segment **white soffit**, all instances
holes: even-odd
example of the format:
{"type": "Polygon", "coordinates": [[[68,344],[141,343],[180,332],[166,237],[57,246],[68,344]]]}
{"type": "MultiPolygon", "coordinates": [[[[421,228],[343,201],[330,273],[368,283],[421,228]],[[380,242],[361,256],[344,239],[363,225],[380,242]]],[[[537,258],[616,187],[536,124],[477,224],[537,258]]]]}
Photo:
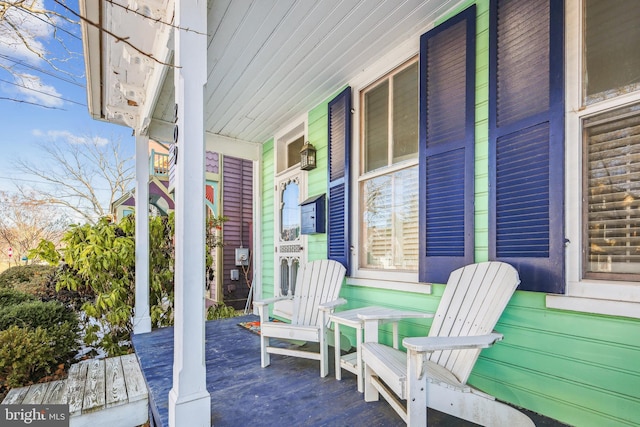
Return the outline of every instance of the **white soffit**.
{"type": "MultiPolygon", "coordinates": [[[[209,133],[246,141],[262,143],[288,122],[316,106],[349,82],[370,64],[408,39],[416,37],[458,4],[461,0],[320,0],[209,0],[208,25],[208,82],[205,88],[205,128],[209,133]]],[[[172,123],[174,107],[173,74],[172,69],[156,74],[161,82],[149,78],[160,65],[109,38],[105,59],[109,64],[103,68],[104,98],[107,119],[135,127],[144,122],[166,125],[172,123]]],[[[127,37],[143,51],[162,53],[171,39],[164,32],[170,27],[151,22],[104,1],[109,30],[127,37]]],[[[113,0],[136,10],[153,10],[170,23],[173,19],[173,0],[113,0]]],[[[165,58],[171,58],[170,53],[164,52],[165,58]]]]}

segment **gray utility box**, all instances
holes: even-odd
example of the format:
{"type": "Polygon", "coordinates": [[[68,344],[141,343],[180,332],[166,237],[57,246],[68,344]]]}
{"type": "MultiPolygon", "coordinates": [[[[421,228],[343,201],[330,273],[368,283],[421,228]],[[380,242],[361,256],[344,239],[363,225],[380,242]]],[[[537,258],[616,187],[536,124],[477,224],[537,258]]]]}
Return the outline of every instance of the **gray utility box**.
{"type": "Polygon", "coordinates": [[[300,204],[301,208],[301,234],[312,234],[325,233],[325,194],[323,194],[309,198],[300,204]]]}

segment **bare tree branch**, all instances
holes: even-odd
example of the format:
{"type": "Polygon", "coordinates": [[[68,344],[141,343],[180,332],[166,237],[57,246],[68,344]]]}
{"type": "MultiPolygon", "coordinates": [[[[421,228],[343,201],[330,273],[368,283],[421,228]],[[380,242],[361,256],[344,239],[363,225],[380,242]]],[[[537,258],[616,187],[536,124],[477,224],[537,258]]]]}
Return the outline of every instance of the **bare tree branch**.
{"type": "Polygon", "coordinates": [[[17,185],[23,197],[34,202],[54,204],[71,210],[88,222],[93,224],[99,218],[110,213],[110,205],[134,183],[134,168],[132,158],[120,159],[120,141],[110,141],[102,145],[97,138],[85,137],[80,141],[54,141],[38,144],[43,154],[41,158],[48,159],[46,171],[37,164],[25,159],[18,159],[14,161],[15,168],[23,174],[35,178],[43,184],[32,187],[38,192],[34,192],[30,187],[17,185]]]}
{"type": "Polygon", "coordinates": [[[34,202],[29,198],[25,198],[19,195],[12,195],[6,192],[0,192],[0,246],[4,258],[10,261],[13,259],[16,264],[31,249],[35,248],[41,239],[58,242],[69,223],[69,219],[49,205],[34,202]],[[14,255],[9,259],[7,252],[10,247],[14,255]]]}

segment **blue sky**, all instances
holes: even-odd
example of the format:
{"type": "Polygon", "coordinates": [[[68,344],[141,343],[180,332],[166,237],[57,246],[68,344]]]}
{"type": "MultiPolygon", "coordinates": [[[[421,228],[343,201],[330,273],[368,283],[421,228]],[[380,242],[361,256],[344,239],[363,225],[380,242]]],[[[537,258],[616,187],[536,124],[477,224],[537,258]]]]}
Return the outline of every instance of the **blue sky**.
{"type": "MultiPolygon", "coordinates": [[[[38,149],[37,143],[41,142],[53,144],[66,140],[82,143],[84,137],[120,139],[124,156],[133,156],[135,149],[131,129],[94,120],[90,117],[87,106],[80,26],[59,21],[57,35],[63,43],[55,39],[54,28],[33,16],[24,16],[21,27],[28,29],[28,33],[36,36],[31,40],[32,46],[42,50],[52,63],[62,71],[58,71],[13,40],[11,32],[0,26],[0,62],[13,65],[16,71],[28,75],[20,80],[0,67],[0,98],[10,98],[46,105],[52,108],[45,108],[29,104],[0,99],[0,150],[0,191],[15,191],[13,180],[24,179],[12,167],[13,160],[19,156],[47,167],[47,160],[38,149]],[[20,85],[31,87],[36,91],[26,89],[20,85]],[[42,92],[54,95],[49,97],[42,92]]],[[[51,0],[44,0],[44,8],[58,11],[67,16],[71,16],[51,0]]],[[[66,0],[66,4],[77,11],[77,0],[66,0]]],[[[29,182],[21,181],[23,185],[29,182]]]]}

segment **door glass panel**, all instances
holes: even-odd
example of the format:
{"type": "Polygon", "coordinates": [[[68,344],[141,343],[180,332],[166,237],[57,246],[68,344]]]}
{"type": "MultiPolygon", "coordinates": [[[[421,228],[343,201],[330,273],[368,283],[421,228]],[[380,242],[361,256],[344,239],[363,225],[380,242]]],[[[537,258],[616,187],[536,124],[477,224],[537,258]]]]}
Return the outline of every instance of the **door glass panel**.
{"type": "Polygon", "coordinates": [[[301,225],[301,219],[299,201],[299,188],[298,184],[294,182],[290,182],[286,186],[282,194],[281,213],[281,241],[293,241],[299,238],[301,225]]]}
{"type": "Polygon", "coordinates": [[[281,259],[280,268],[280,273],[281,277],[280,284],[280,289],[281,295],[289,295],[290,282],[289,279],[289,264],[287,259],[281,259]]]}

